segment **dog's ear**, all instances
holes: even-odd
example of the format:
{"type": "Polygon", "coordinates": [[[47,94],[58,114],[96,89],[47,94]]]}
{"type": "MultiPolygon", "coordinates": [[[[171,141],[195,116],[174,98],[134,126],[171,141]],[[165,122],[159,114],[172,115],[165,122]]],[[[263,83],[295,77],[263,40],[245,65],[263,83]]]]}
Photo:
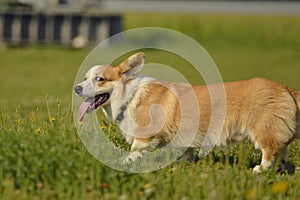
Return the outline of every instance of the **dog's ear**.
{"type": "Polygon", "coordinates": [[[118,66],[120,70],[121,74],[123,74],[127,76],[136,76],[136,74],[140,72],[144,64],[145,60],[145,54],[141,52],[139,53],[137,53],[131,56],[123,62],[118,66]]]}

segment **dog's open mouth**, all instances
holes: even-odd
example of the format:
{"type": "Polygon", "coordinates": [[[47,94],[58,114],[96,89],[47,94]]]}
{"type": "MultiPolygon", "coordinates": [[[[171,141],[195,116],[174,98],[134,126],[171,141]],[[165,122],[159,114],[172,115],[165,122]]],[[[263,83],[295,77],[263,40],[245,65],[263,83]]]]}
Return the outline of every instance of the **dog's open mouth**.
{"type": "Polygon", "coordinates": [[[81,102],[80,109],[80,121],[82,121],[84,117],[85,114],[91,111],[95,110],[106,102],[109,98],[109,94],[108,93],[104,93],[102,94],[97,95],[94,97],[88,97],[82,104],[81,102]]]}

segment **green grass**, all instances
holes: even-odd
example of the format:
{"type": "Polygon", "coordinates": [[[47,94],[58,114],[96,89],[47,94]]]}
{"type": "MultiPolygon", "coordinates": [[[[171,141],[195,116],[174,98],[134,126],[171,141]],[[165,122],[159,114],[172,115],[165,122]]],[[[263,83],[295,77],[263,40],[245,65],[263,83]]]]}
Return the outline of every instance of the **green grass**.
{"type": "MultiPolygon", "coordinates": [[[[233,146],[223,152],[215,150],[196,164],[184,162],[174,163],[160,171],[142,174],[130,174],[113,170],[103,165],[87,152],[77,135],[73,122],[71,107],[72,88],[77,70],[90,49],[73,50],[51,46],[32,46],[34,47],[0,48],[1,83],[0,112],[0,199],[141,199],[297,199],[300,195],[300,175],[298,170],[288,175],[279,175],[271,171],[256,175],[252,174],[251,167],[260,161],[260,153],[248,142],[233,146]]],[[[260,76],[279,81],[300,91],[300,64],[300,17],[262,16],[238,16],[137,14],[129,14],[124,15],[124,29],[147,26],[157,26],[175,29],[192,37],[203,45],[215,61],[225,81],[237,80],[260,76]]],[[[147,61],[167,64],[178,69],[188,63],[177,57],[173,57],[164,52],[147,50],[147,61]]],[[[292,142],[288,159],[290,166],[300,167],[299,141],[292,142]]],[[[119,140],[113,132],[109,132],[110,137],[119,140]]],[[[187,71],[187,76],[192,76],[192,72],[187,71]]]]}

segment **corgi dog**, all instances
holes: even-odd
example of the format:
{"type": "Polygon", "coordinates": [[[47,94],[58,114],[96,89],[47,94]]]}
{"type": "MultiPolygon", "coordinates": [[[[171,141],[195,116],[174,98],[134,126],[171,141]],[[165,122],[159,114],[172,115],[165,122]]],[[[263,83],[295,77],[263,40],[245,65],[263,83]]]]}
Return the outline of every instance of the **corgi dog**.
{"type": "Polygon", "coordinates": [[[116,67],[108,65],[100,65],[92,67],[86,74],[84,81],[78,84],[74,88],[76,95],[87,98],[80,106],[80,122],[86,113],[102,108],[107,118],[111,121],[117,122],[126,140],[131,146],[131,153],[127,160],[132,162],[141,157],[145,152],[153,150],[167,144],[175,137],[180,130],[181,137],[177,140],[175,147],[200,148],[206,134],[212,133],[207,129],[217,126],[221,127],[217,134],[208,135],[209,140],[215,140],[215,147],[222,147],[231,142],[240,141],[246,138],[251,140],[262,153],[261,163],[253,168],[253,172],[260,172],[269,168],[279,161],[279,170],[284,170],[287,157],[287,146],[297,135],[297,128],[300,110],[300,92],[276,82],[262,78],[216,84],[223,87],[225,92],[225,98],[218,100],[218,95],[214,94],[217,103],[212,104],[208,85],[202,86],[160,81],[154,78],[141,75],[140,73],[145,61],[145,54],[141,52],[131,56],[116,67]],[[226,110],[222,124],[210,123],[212,119],[212,106],[218,108],[218,104],[222,104],[226,110]],[[187,111],[186,120],[182,123],[182,116],[185,115],[182,111],[183,106],[187,111]],[[194,135],[190,134],[192,130],[188,127],[196,127],[194,135]],[[196,108],[198,116],[191,114],[196,108]],[[186,127],[179,130],[182,124],[186,127]]]}

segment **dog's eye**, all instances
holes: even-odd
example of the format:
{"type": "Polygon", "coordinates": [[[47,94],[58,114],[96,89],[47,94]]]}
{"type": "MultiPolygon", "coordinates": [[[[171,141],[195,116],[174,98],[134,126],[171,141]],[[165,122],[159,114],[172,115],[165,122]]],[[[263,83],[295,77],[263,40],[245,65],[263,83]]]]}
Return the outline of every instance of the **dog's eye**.
{"type": "Polygon", "coordinates": [[[100,81],[104,81],[104,78],[103,78],[99,76],[97,76],[96,78],[95,76],[95,81],[100,82],[100,81]]]}
{"type": "Polygon", "coordinates": [[[85,77],[84,80],[85,81],[88,79],[85,77]]]}

